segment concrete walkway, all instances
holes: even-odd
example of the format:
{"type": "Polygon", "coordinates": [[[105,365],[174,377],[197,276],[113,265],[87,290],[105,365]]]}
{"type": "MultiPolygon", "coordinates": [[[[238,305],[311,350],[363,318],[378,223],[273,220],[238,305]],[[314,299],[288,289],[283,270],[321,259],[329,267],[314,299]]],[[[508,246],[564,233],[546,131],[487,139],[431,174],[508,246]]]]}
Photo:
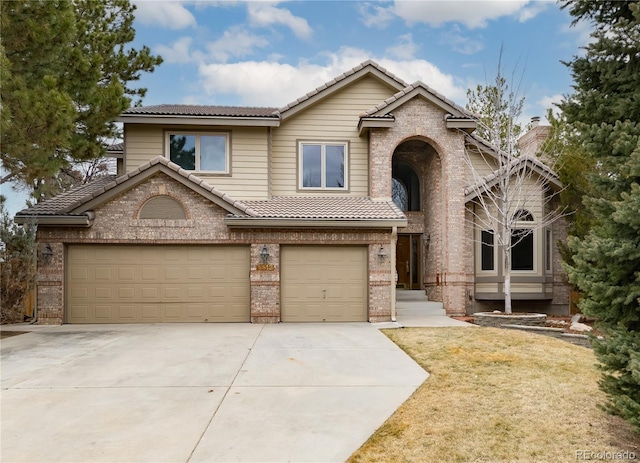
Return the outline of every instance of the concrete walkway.
{"type": "Polygon", "coordinates": [[[428,300],[423,290],[402,290],[400,289],[396,291],[396,322],[374,324],[379,328],[420,327],[470,326],[477,326],[472,324],[461,321],[448,317],[441,302],[428,301],[428,300]]]}
{"type": "Polygon", "coordinates": [[[1,450],[2,462],[344,462],[415,390],[429,375],[370,323],[262,325],[240,324],[67,325],[51,327],[22,325],[1,328],[32,331],[1,340],[1,450]]]}

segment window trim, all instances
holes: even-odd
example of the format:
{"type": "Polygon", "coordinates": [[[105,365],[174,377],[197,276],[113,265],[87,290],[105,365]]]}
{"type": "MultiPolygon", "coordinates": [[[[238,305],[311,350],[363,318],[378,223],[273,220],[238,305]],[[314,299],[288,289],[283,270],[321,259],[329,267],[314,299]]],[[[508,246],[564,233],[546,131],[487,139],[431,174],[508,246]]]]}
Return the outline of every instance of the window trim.
{"type": "Polygon", "coordinates": [[[196,136],[196,142],[195,169],[191,170],[183,169],[188,172],[194,172],[222,176],[231,176],[231,131],[213,131],[191,130],[168,129],[164,131],[165,148],[164,151],[164,155],[170,162],[171,158],[170,145],[171,135],[192,135],[196,136]],[[225,170],[200,170],[200,136],[223,136],[225,139],[225,170]]]}
{"type": "Polygon", "coordinates": [[[545,256],[545,271],[548,273],[553,273],[553,233],[551,229],[545,229],[545,246],[544,250],[545,256]]]}
{"type": "Polygon", "coordinates": [[[297,191],[301,192],[316,191],[344,193],[350,191],[349,170],[350,152],[349,154],[350,145],[349,141],[323,140],[308,140],[297,140],[297,191]],[[326,145],[337,145],[344,146],[344,187],[326,187],[326,145]],[[303,145],[321,145],[321,187],[303,187],[303,175],[304,171],[303,164],[303,145]]]}
{"type": "Polygon", "coordinates": [[[495,232],[492,230],[481,229],[480,232],[479,249],[480,253],[479,258],[479,268],[480,272],[487,273],[496,273],[497,253],[497,247],[495,243],[495,232]],[[484,262],[483,255],[483,251],[485,244],[483,240],[483,233],[490,233],[492,238],[492,243],[486,245],[488,248],[490,245],[492,251],[491,255],[492,259],[492,269],[484,269],[483,266],[484,262]]]}
{"type": "MultiPolygon", "coordinates": [[[[525,274],[537,273],[537,266],[538,262],[537,253],[537,235],[535,227],[531,226],[527,227],[517,227],[512,229],[510,239],[512,239],[514,233],[522,231],[528,231],[532,238],[532,269],[513,269],[514,260],[513,257],[513,246],[510,245],[509,250],[511,256],[510,263],[511,267],[510,271],[513,273],[527,273],[525,274]]],[[[526,222],[530,224],[532,222],[526,222]]]]}

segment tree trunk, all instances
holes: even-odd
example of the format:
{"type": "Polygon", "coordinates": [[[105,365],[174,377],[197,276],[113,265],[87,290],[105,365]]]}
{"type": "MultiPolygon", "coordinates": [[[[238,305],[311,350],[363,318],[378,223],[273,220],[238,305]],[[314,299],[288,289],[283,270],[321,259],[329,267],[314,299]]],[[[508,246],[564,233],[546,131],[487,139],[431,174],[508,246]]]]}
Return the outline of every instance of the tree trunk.
{"type": "Polygon", "coordinates": [[[505,313],[510,314],[512,313],[511,287],[511,277],[510,250],[506,248],[505,252],[504,265],[503,273],[504,271],[504,281],[503,285],[504,293],[504,309],[505,313]]]}

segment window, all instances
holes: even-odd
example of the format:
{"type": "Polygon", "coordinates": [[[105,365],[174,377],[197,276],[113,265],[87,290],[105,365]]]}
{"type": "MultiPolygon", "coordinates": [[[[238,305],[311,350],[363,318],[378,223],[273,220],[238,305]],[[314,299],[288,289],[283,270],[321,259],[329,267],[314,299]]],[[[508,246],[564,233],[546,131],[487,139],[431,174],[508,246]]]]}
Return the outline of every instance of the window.
{"type": "Polygon", "coordinates": [[[534,270],[534,250],[533,229],[517,229],[512,231],[511,240],[511,270],[534,270]]]}
{"type": "Polygon", "coordinates": [[[415,171],[410,165],[403,162],[394,160],[392,164],[392,181],[393,183],[392,198],[395,204],[403,211],[421,211],[420,194],[420,183],[417,175],[415,171]]]}
{"type": "Polygon", "coordinates": [[[229,150],[228,135],[223,133],[205,133],[185,132],[183,133],[168,133],[168,156],[171,162],[174,162],[186,170],[223,173],[228,173],[229,169],[229,150]]]}
{"type": "Polygon", "coordinates": [[[347,143],[327,143],[301,142],[299,146],[299,172],[300,176],[299,183],[301,188],[306,189],[346,189],[347,143]]]}
{"type": "Polygon", "coordinates": [[[392,200],[400,210],[404,212],[408,210],[408,194],[406,186],[399,180],[395,178],[392,178],[392,200]]]}
{"type": "Polygon", "coordinates": [[[552,269],[552,231],[548,229],[545,232],[545,269],[550,272],[552,269]]]}
{"type": "Polygon", "coordinates": [[[483,230],[481,233],[481,270],[486,271],[490,271],[495,270],[494,249],[494,234],[492,230],[483,230]]]}

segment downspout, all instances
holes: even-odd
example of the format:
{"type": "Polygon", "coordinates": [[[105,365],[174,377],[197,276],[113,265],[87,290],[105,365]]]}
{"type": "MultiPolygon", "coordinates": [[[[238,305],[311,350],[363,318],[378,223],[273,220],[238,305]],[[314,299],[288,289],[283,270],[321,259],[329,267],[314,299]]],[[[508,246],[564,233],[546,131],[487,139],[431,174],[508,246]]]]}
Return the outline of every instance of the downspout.
{"type": "Polygon", "coordinates": [[[397,232],[397,228],[395,225],[392,229],[390,244],[391,249],[390,252],[390,260],[391,292],[391,321],[396,323],[396,274],[395,270],[396,260],[396,252],[397,232]]]}

